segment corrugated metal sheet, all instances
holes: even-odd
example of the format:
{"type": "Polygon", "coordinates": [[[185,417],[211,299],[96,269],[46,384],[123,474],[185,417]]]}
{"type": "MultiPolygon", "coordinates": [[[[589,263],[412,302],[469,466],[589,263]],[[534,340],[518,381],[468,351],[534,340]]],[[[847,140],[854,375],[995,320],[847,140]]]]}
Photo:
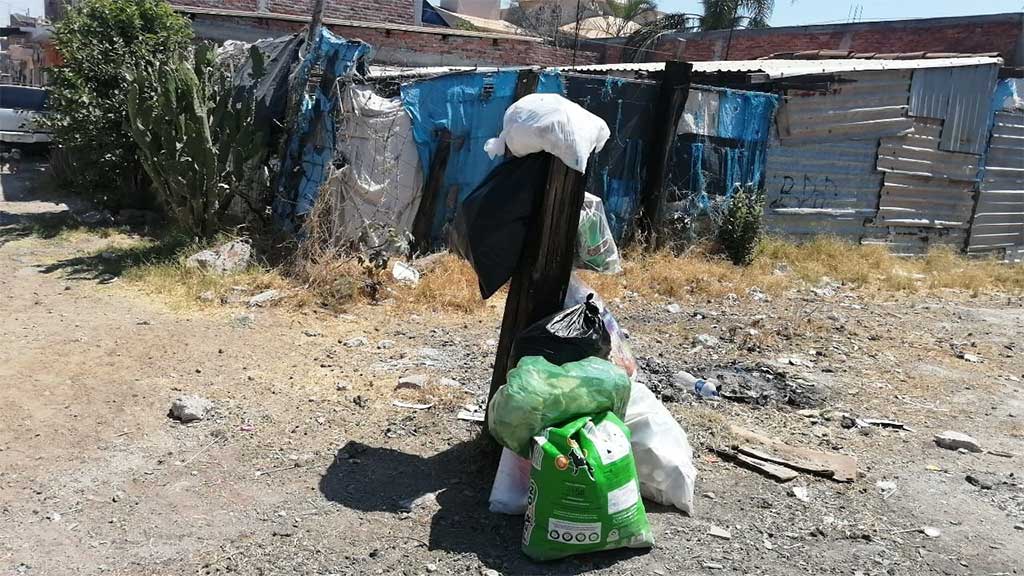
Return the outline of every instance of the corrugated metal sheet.
{"type": "Polygon", "coordinates": [[[913,133],[882,139],[879,146],[877,168],[885,173],[878,211],[877,225],[934,228],[968,228],[973,206],[973,193],[978,175],[981,156],[939,150],[940,134],[943,128],[942,120],[913,118],[913,133]]]}
{"type": "Polygon", "coordinates": [[[779,234],[795,236],[818,234],[831,234],[858,241],[864,233],[864,223],[875,215],[882,175],[875,170],[877,142],[848,140],[843,142],[798,146],[791,146],[773,142],[768,149],[766,173],[766,223],[769,230],[779,234]]]}
{"type": "Polygon", "coordinates": [[[968,247],[970,253],[1002,251],[1010,261],[1019,258],[1024,248],[1024,112],[1018,111],[1013,112],[1005,111],[996,113],[990,144],[986,156],[986,161],[968,247]]]}
{"type": "Polygon", "coordinates": [[[776,118],[780,140],[785,145],[797,145],[818,142],[830,142],[857,139],[876,140],[883,136],[899,134],[912,128],[907,106],[910,76],[910,71],[887,71],[883,72],[856,72],[842,75],[826,94],[789,90],[776,118]]]}
{"type": "MultiPolygon", "coordinates": [[[[876,59],[839,59],[805,60],[781,59],[711,61],[692,62],[693,71],[700,73],[729,72],[761,72],[766,74],[772,79],[818,74],[827,74],[858,71],[906,70],[986,65],[1002,65],[1002,59],[995,57],[966,57],[960,58],[897,59],[892,60],[876,59]]],[[[579,66],[571,69],[584,72],[656,72],[664,69],[664,62],[650,62],[646,63],[625,63],[579,66]]]]}
{"type": "Polygon", "coordinates": [[[992,95],[998,74],[998,65],[993,64],[983,66],[914,70],[911,86],[910,115],[933,118],[944,120],[939,150],[979,154],[984,150],[989,125],[992,95]]]}

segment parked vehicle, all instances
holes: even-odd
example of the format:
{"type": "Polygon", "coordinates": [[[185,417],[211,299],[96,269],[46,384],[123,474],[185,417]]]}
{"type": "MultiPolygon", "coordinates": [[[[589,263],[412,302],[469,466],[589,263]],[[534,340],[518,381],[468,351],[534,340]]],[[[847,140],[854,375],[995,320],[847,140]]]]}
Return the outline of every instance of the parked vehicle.
{"type": "Polygon", "coordinates": [[[0,143],[9,145],[46,143],[50,142],[51,136],[50,132],[40,126],[38,121],[41,115],[46,113],[47,93],[45,89],[37,87],[10,85],[0,85],[0,143]]]}

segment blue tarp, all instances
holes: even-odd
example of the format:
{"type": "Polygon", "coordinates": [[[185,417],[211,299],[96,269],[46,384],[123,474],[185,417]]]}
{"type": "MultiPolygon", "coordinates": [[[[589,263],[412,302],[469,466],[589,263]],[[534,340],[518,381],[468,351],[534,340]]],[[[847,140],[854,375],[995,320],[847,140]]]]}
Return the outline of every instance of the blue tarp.
{"type": "MultiPolygon", "coordinates": [[[[773,94],[723,89],[700,88],[718,94],[717,123],[706,130],[712,134],[679,134],[674,141],[667,183],[674,188],[672,202],[686,202],[687,211],[694,215],[708,211],[716,199],[728,199],[738,187],[748,185],[759,187],[763,185],[767,144],[778,100],[773,94]]],[[[696,125],[706,126],[707,118],[694,118],[696,125]]]]}
{"type": "Polygon", "coordinates": [[[337,92],[334,88],[336,79],[350,75],[361,58],[368,54],[370,46],[360,41],[344,39],[323,28],[317,42],[308,52],[296,71],[296,77],[307,83],[313,69],[317,67],[321,69],[321,82],[312,96],[306,95],[301,105],[296,128],[292,133],[282,162],[278,188],[273,207],[276,223],[286,230],[297,231],[302,217],[309,213],[327,176],[327,169],[335,156],[335,113],[339,105],[337,92]]]}
{"type": "MultiPolygon", "coordinates": [[[[450,74],[406,84],[401,87],[403,105],[411,118],[413,135],[424,171],[428,171],[444,130],[448,131],[452,140],[450,154],[442,183],[433,226],[433,239],[435,243],[443,240],[445,229],[453,220],[457,203],[468,195],[482,182],[489,172],[503,161],[501,157],[491,160],[483,149],[485,141],[500,134],[505,111],[514,101],[518,72],[513,69],[486,73],[471,72],[450,74]]],[[[562,92],[562,83],[560,74],[549,72],[539,74],[537,92],[562,92]]]]}

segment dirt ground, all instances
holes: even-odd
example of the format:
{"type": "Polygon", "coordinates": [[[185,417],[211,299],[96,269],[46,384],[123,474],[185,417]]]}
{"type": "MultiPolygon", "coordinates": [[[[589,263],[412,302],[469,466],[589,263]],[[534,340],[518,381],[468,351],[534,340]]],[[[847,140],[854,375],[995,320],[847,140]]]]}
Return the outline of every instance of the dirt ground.
{"type": "Polygon", "coordinates": [[[0,574],[304,574],[547,574],[900,575],[1024,575],[1024,300],[1019,296],[868,294],[829,284],[801,286],[776,297],[744,294],[709,301],[695,296],[676,301],[682,311],[672,314],[667,301],[625,296],[609,304],[629,335],[649,385],[660,393],[690,434],[699,473],[694,517],[650,503],[647,511],[658,542],[653,550],[598,554],[547,564],[532,564],[518,550],[523,519],[491,514],[486,505],[497,457],[476,423],[456,419],[460,408],[483,402],[498,333],[500,304],[471,315],[418,312],[401,304],[357,305],[343,314],[227,305],[183,307],[101,274],[106,239],[97,233],[58,233],[67,206],[43,198],[11,175],[4,175],[0,216],[0,574]],[[796,445],[854,455],[861,475],[849,485],[805,474],[785,485],[716,457],[710,449],[728,423],[752,427],[796,445]],[[757,406],[731,401],[707,402],[672,387],[670,375],[681,368],[702,374],[758,362],[813,390],[826,411],[806,416],[787,403],[757,406]],[[202,395],[216,404],[212,418],[185,426],[167,416],[171,401],[185,393],[202,395]],[[947,429],[974,435],[985,449],[1016,454],[959,453],[934,446],[932,436],[947,429]],[[842,428],[840,412],[903,421],[912,431],[842,428]],[[409,373],[451,378],[459,385],[434,383],[421,392],[394,390],[398,378],[409,373]],[[395,407],[393,399],[433,403],[426,411],[395,407]],[[729,541],[708,535],[711,525],[731,530],[729,541]],[[791,496],[792,486],[808,487],[808,503],[791,496]],[[707,346],[693,344],[701,333],[718,339],[707,346]],[[350,348],[342,343],[361,335],[367,344],[350,348]],[[926,526],[940,530],[934,539],[919,531],[926,526]]]}

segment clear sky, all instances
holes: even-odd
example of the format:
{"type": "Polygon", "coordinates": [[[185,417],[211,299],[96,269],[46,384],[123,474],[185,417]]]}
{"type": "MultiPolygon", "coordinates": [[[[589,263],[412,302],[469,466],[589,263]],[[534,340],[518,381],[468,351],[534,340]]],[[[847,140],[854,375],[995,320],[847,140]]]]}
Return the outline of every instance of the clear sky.
{"type": "Polygon", "coordinates": [[[8,25],[10,12],[24,14],[28,13],[34,16],[38,16],[43,14],[43,4],[42,0],[0,0],[0,16],[4,25],[8,25]]]}
{"type": "MultiPolygon", "coordinates": [[[[1024,0],[980,0],[976,1],[948,0],[776,0],[774,12],[770,22],[771,26],[784,26],[844,22],[849,21],[853,7],[860,6],[861,21],[1002,13],[1024,11],[1024,0]]],[[[658,0],[659,9],[668,12],[683,12],[697,14],[703,12],[699,0],[658,0]]]]}

